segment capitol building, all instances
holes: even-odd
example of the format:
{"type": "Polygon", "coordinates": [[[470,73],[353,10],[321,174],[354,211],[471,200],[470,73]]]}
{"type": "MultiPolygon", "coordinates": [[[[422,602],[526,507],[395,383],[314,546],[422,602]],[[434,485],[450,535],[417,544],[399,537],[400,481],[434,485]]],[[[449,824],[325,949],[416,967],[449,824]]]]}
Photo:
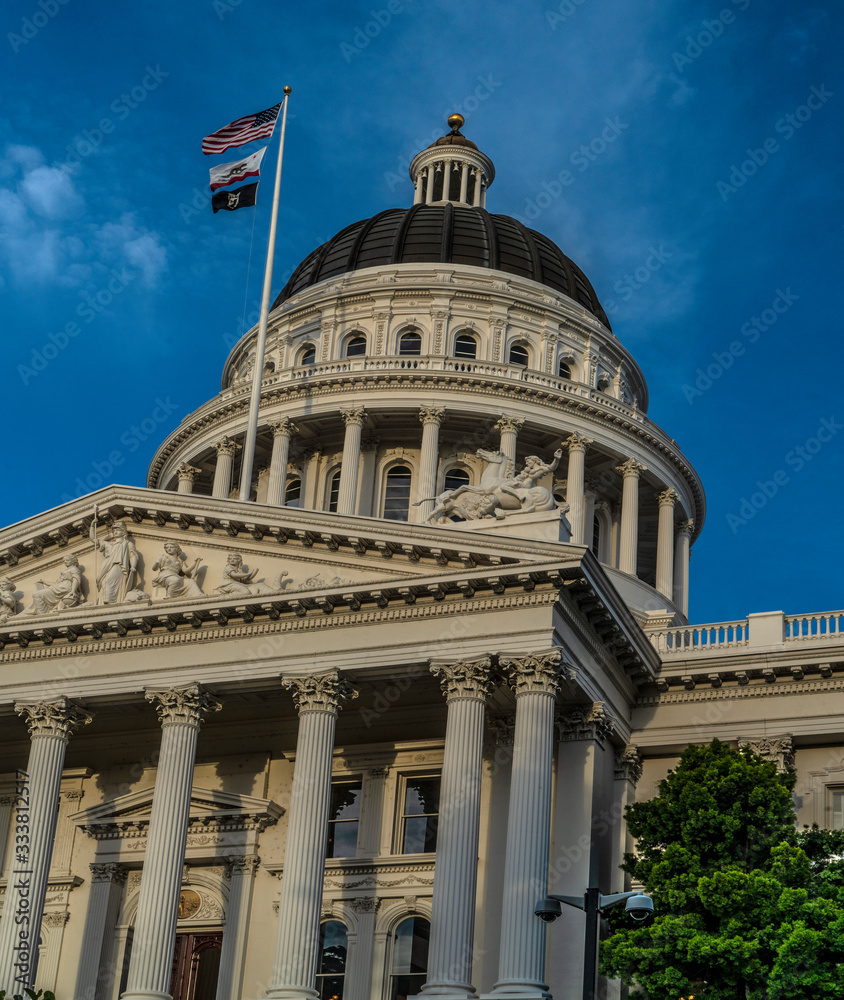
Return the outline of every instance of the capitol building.
{"type": "MultiPolygon", "coordinates": [[[[405,1000],[535,1000],[581,996],[585,916],[572,908],[550,927],[533,915],[540,896],[629,890],[618,864],[631,845],[623,818],[626,804],[651,797],[686,745],[720,739],[797,770],[798,821],[844,827],[844,749],[834,693],[844,688],[844,614],[763,612],[705,626],[689,623],[689,556],[707,515],[704,485],[668,432],[650,421],[646,378],[610,323],[587,276],[551,239],[487,208],[495,166],[451,117],[450,131],[412,159],[406,204],[347,226],[298,264],[270,311],[250,498],[237,499],[258,334],[252,329],[235,345],[223,368],[221,389],[159,444],[143,487],[111,486],[0,530],[0,892],[0,990],[54,989],[59,1000],[405,1000]]],[[[620,983],[601,981],[602,997],[622,998],[620,983]]]]}

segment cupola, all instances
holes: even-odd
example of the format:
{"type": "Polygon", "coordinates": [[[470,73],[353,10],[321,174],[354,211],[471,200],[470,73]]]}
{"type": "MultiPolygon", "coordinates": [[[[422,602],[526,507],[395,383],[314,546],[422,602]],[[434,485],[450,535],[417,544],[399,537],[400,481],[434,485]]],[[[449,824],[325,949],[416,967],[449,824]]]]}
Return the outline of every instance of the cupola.
{"type": "Polygon", "coordinates": [[[487,189],[494,180],[495,172],[492,161],[459,131],[465,120],[461,114],[453,114],[447,120],[451,130],[413,158],[409,168],[410,177],[414,184],[414,204],[442,205],[449,203],[466,207],[485,207],[487,189]]]}

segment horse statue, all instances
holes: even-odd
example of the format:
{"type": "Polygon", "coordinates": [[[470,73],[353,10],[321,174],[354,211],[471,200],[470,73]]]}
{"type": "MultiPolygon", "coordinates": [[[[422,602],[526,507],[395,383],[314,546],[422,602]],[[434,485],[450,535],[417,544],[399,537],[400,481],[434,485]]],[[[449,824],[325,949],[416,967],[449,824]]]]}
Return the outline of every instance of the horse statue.
{"type": "MultiPolygon", "coordinates": [[[[487,464],[477,486],[463,485],[426,500],[436,500],[435,506],[425,521],[429,523],[446,523],[455,515],[466,521],[491,517],[502,518],[515,513],[530,513],[555,509],[557,505],[549,489],[535,485],[538,480],[556,469],[562,456],[562,449],[556,450],[553,463],[545,463],[537,456],[528,456],[521,472],[514,474],[514,465],[501,453],[478,448],[476,455],[487,464]]],[[[427,501],[419,500],[415,506],[427,501]]]]}

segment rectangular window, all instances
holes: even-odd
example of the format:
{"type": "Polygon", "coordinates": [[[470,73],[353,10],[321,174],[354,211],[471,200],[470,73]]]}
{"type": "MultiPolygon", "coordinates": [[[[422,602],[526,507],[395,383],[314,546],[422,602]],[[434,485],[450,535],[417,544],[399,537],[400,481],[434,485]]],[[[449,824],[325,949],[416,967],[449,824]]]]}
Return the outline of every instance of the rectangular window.
{"type": "Polygon", "coordinates": [[[834,830],[840,830],[844,829],[844,788],[834,788],[829,790],[830,798],[831,813],[830,828],[834,830]]]}
{"type": "Polygon", "coordinates": [[[440,787],[440,776],[435,776],[406,777],[404,784],[400,837],[401,853],[408,854],[433,853],[436,848],[440,787]]]}
{"type": "Polygon", "coordinates": [[[356,857],[360,812],[362,786],[360,780],[347,782],[333,782],[331,788],[331,800],[328,827],[327,858],[356,857]]]}

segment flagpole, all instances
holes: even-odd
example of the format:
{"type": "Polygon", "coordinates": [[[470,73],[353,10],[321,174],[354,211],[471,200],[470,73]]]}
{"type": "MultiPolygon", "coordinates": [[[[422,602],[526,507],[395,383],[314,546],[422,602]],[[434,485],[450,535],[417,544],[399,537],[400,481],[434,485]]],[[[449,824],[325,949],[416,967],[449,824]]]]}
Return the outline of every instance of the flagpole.
{"type": "Polygon", "coordinates": [[[274,256],[286,123],[288,97],[292,90],[291,86],[284,86],[281,133],[274,187],[273,202],[263,289],[261,312],[256,346],[246,438],[243,453],[239,499],[244,502],[249,500],[260,403],[271,293],[274,256]]]}

